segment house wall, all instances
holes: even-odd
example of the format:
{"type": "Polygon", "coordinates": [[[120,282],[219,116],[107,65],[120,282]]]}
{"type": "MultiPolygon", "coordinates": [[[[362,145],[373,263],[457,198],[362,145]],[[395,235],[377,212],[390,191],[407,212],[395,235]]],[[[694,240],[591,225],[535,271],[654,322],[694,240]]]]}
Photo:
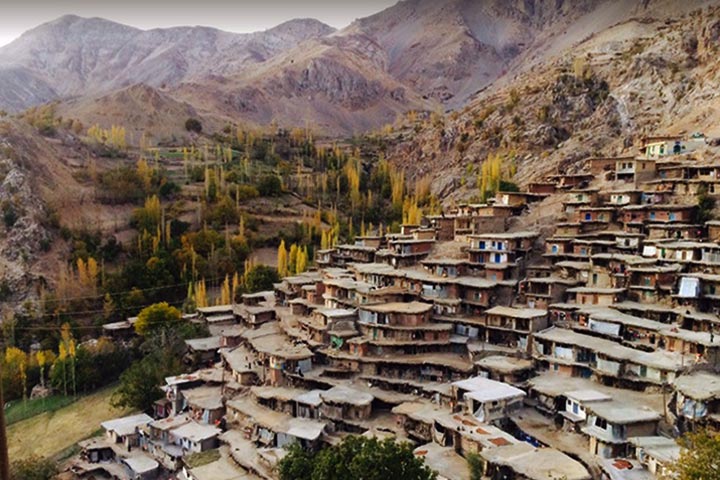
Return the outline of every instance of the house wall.
{"type": "Polygon", "coordinates": [[[657,434],[657,422],[640,422],[642,423],[637,423],[626,425],[626,438],[634,437],[639,436],[652,436],[657,434]]]}
{"type": "Polygon", "coordinates": [[[593,293],[577,293],[577,303],[582,304],[609,305],[614,304],[614,295],[603,294],[593,293]]]}

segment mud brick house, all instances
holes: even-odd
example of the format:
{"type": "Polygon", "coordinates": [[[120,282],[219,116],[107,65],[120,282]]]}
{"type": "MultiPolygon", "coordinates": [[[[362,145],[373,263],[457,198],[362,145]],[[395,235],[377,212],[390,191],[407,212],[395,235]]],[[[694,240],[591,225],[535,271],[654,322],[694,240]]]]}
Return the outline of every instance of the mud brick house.
{"type": "Polygon", "coordinates": [[[703,426],[720,427],[720,376],[710,372],[699,371],[678,377],[674,383],[675,395],[674,402],[670,403],[675,407],[674,413],[680,421],[678,425],[681,432],[694,431],[696,427],[703,426]]]}
{"type": "Polygon", "coordinates": [[[548,314],[546,310],[527,308],[516,308],[500,306],[496,306],[489,309],[485,312],[486,322],[485,332],[486,334],[485,341],[489,343],[498,344],[503,344],[515,346],[522,350],[527,350],[528,346],[528,338],[531,333],[546,329],[548,325],[548,314]]]}
{"type": "Polygon", "coordinates": [[[609,402],[595,402],[588,405],[589,412],[586,426],[581,429],[589,438],[589,449],[591,453],[606,458],[611,458],[628,456],[629,438],[634,437],[656,435],[661,414],[648,409],[633,407],[620,402],[611,401],[609,402]]]}

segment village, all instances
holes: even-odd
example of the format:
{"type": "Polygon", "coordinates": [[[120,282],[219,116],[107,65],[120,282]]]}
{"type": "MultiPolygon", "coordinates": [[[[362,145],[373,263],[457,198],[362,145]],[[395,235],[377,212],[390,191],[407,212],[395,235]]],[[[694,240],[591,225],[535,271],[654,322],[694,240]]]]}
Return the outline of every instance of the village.
{"type": "MultiPolygon", "coordinates": [[[[401,232],[356,237],[353,243],[318,251],[312,271],[285,278],[270,291],[243,295],[240,303],[199,308],[184,321],[207,324],[211,337],[187,340],[187,361],[198,367],[193,373],[166,378],[152,416],[143,413],[102,423],[103,435],[82,442],[68,469],[77,478],[218,480],[278,478],[275,468],[291,443],[313,450],[336,444],[350,434],[412,442],[415,454],[444,479],[470,479],[467,455],[480,455],[487,479],[643,480],[661,478],[682,453],[677,437],[705,426],[720,427],[720,221],[710,219],[699,198],[720,196],[720,166],[703,136],[645,138],[636,154],[614,158],[589,158],[577,163],[577,171],[559,172],[518,192],[499,192],[486,204],[460,204],[439,215],[426,215],[420,225],[401,225],[401,232]],[[553,204],[558,212],[553,222],[523,221],[535,212],[549,211],[553,204]],[[187,458],[216,450],[215,460],[195,467],[187,458]]],[[[134,318],[103,326],[104,334],[120,343],[135,336],[134,318]]]]}

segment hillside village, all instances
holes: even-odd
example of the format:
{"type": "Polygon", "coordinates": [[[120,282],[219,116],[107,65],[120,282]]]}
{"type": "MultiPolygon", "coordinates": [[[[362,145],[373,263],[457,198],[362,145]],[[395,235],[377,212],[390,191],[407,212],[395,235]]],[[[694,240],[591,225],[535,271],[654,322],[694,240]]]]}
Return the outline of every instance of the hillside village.
{"type": "MultiPolygon", "coordinates": [[[[80,443],[81,453],[67,464],[67,478],[179,478],[187,480],[276,478],[275,466],[293,442],[317,450],[353,434],[412,442],[415,454],[446,479],[470,479],[466,456],[479,453],[487,477],[496,479],[639,480],[663,477],[681,454],[676,437],[702,426],[720,427],[720,221],[711,220],[713,200],[720,192],[720,167],[715,146],[699,135],[647,137],[635,156],[584,159],[577,173],[559,172],[518,192],[499,192],[487,204],[462,204],[439,215],[426,216],[419,225],[402,225],[400,233],[357,237],[354,242],[316,252],[316,270],[285,278],[270,291],[243,295],[241,303],[200,308],[184,320],[208,325],[211,337],[187,340],[186,361],[198,367],[195,372],[165,379],[164,398],[155,403],[153,415],[139,414],[102,423],[103,435],[80,443]],[[211,461],[197,462],[198,454],[211,451],[211,461]],[[536,221],[556,211],[552,224],[536,221]]],[[[104,334],[121,343],[134,337],[136,317],[103,326],[104,334]]]]}

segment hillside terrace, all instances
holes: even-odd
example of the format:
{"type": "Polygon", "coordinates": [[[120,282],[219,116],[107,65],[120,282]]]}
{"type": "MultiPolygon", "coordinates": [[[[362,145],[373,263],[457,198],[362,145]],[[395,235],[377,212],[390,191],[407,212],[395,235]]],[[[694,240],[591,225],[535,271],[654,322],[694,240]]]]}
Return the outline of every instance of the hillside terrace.
{"type": "MultiPolygon", "coordinates": [[[[217,437],[217,446],[195,442],[198,449],[219,447],[244,470],[267,479],[290,441],[312,449],[334,444],[349,434],[390,436],[415,442],[415,453],[443,474],[465,479],[464,455],[480,452],[487,475],[505,471],[514,478],[546,479],[548,475],[583,480],[604,471],[629,479],[623,465],[633,465],[633,478],[651,478],[676,458],[676,443],[664,433],[720,423],[720,348],[720,230],[717,220],[698,225],[696,193],[700,181],[713,186],[720,170],[713,162],[696,162],[692,154],[670,155],[660,152],[661,140],[646,143],[644,157],[588,158],[586,171],[556,174],[529,186],[527,192],[500,192],[486,204],[461,204],[441,214],[424,218],[420,225],[402,225],[400,233],[367,236],[317,252],[319,269],[282,279],[272,291],[242,296],[242,304],[200,308],[196,320],[210,325],[213,337],[187,341],[188,350],[218,364],[213,375],[194,374],[169,380],[164,389],[171,409],[158,409],[156,421],[182,427],[190,414],[213,423],[210,411],[222,410],[229,429],[217,437]],[[528,218],[551,206],[558,214],[553,225],[529,227],[528,218]]],[[[133,338],[132,319],[104,326],[119,342],[133,338]]],[[[120,441],[143,442],[131,427],[120,441]]]]}

